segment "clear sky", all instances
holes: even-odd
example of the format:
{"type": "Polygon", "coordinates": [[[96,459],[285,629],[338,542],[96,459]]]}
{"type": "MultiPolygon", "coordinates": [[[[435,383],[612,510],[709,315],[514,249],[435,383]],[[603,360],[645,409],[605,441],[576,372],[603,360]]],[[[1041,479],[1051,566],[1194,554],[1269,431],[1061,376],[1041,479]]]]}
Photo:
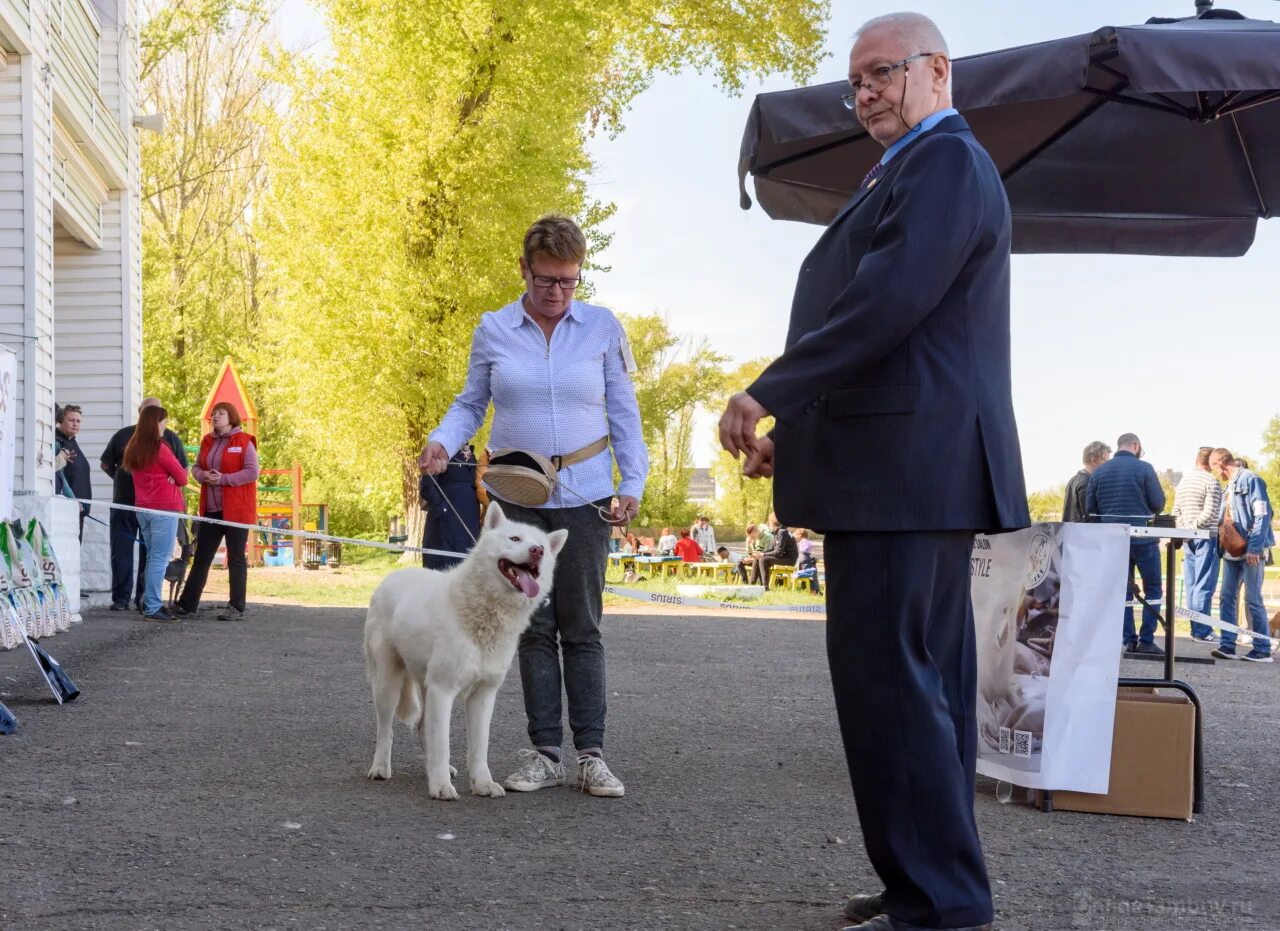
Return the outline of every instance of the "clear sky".
{"type": "MultiPolygon", "coordinates": [[[[1015,256],[1013,270],[1013,348],[1015,401],[1029,491],[1061,483],[1078,469],[1082,448],[1096,438],[1113,445],[1120,432],[1138,432],[1155,467],[1184,470],[1201,444],[1223,445],[1255,457],[1266,422],[1280,411],[1280,311],[1276,283],[1280,252],[1280,219],[1262,223],[1250,254],[1238,259],[1175,259],[1123,256],[1015,256]],[[1210,381],[1209,362],[1225,363],[1224,378],[1210,381]]],[[[740,98],[728,97],[704,77],[689,73],[659,78],[635,103],[617,139],[597,138],[590,147],[598,166],[590,181],[593,196],[616,203],[612,247],[598,259],[613,270],[597,276],[597,301],[621,312],[662,312],[676,331],[709,340],[713,347],[737,360],[777,355],[783,345],[795,273],[821,227],[771,220],[758,208],[743,212],[738,205],[736,166],[743,128],[754,94],[791,86],[782,78],[749,87],[740,98]]],[[[1080,0],[1067,4],[1028,4],[1025,0],[971,4],[917,0],[908,6],[933,18],[947,37],[953,57],[1143,21],[1151,16],[1182,16],[1194,13],[1194,0],[1080,0]]],[[[834,0],[826,47],[828,56],[812,83],[843,79],[850,37],[862,20],[905,7],[895,3],[834,0]]],[[[282,11],[282,33],[289,45],[323,36],[323,25],[301,0],[287,0],[282,11]]],[[[1271,0],[1235,0],[1222,5],[1256,18],[1280,18],[1280,5],[1271,0]]],[[[707,465],[713,452],[712,416],[699,426],[707,440],[697,445],[696,464],[707,465]]]]}

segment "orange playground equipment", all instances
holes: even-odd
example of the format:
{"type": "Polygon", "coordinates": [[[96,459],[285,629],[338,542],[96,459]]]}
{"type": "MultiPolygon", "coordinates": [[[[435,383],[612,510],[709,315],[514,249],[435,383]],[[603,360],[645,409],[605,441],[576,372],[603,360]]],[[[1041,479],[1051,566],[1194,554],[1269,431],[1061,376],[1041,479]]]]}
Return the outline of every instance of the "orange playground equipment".
{"type": "MultiPolygon", "coordinates": [[[[324,503],[307,503],[302,500],[303,471],[301,462],[295,459],[289,469],[261,469],[260,476],[289,476],[288,485],[259,485],[258,521],[260,525],[280,530],[302,530],[327,534],[329,525],[328,505],[324,503]],[[287,500],[270,502],[263,500],[264,495],[287,495],[287,500]]],[[[318,568],[322,565],[337,566],[340,552],[336,545],[327,545],[321,541],[262,533],[250,534],[248,558],[251,565],[292,566],[296,568],[318,568]]]]}

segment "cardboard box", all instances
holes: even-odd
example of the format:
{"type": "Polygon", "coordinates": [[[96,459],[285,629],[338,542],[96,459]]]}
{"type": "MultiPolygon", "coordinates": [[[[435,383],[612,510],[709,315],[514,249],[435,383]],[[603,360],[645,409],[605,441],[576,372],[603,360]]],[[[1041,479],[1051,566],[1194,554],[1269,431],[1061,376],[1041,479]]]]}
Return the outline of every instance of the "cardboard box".
{"type": "Polygon", "coordinates": [[[1188,698],[1180,693],[1158,693],[1151,689],[1121,689],[1118,693],[1108,793],[1102,795],[1057,790],[1053,794],[1054,809],[1111,814],[1191,820],[1194,784],[1194,708],[1188,698]]]}

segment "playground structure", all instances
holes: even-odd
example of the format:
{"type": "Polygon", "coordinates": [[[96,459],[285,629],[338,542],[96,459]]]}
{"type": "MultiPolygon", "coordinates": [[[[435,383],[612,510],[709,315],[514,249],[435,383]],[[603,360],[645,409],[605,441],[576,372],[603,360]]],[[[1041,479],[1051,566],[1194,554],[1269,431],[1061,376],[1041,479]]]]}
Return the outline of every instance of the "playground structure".
{"type": "MultiPolygon", "coordinates": [[[[328,504],[322,503],[303,502],[303,469],[300,461],[294,460],[288,469],[261,469],[259,481],[268,476],[288,476],[288,484],[258,484],[257,524],[270,529],[329,532],[328,504]],[[288,495],[286,500],[262,500],[263,495],[275,496],[288,495]]],[[[251,566],[289,566],[316,570],[322,566],[337,567],[341,558],[341,544],[251,531],[248,542],[246,558],[251,566]]],[[[212,409],[216,403],[229,402],[239,411],[243,430],[257,439],[259,419],[257,412],[231,360],[227,356],[202,409],[201,424],[203,433],[210,433],[212,409]]],[[[220,548],[215,563],[225,566],[225,548],[220,548]]],[[[199,447],[187,447],[193,454],[199,447]]]]}
{"type": "MultiPolygon", "coordinates": [[[[329,529],[328,505],[324,503],[307,503],[303,501],[303,471],[301,462],[295,459],[289,469],[262,469],[259,476],[287,475],[291,479],[289,485],[259,485],[259,493],[278,494],[287,493],[288,501],[263,503],[260,498],[257,510],[259,525],[280,530],[300,530],[327,533],[329,529]],[[314,510],[315,518],[309,521],[306,514],[314,510]]],[[[248,548],[249,565],[288,566],[317,569],[322,566],[337,567],[341,558],[341,544],[262,533],[251,533],[248,548]]]]}

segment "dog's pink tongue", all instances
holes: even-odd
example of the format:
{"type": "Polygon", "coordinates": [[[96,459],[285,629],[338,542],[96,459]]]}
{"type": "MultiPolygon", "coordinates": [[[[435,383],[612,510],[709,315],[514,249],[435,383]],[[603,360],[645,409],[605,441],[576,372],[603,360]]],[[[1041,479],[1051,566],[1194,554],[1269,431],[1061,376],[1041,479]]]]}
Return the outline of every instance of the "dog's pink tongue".
{"type": "Polygon", "coordinates": [[[529,598],[535,598],[540,591],[538,583],[527,571],[517,566],[515,569],[516,580],[522,592],[529,598]]]}

